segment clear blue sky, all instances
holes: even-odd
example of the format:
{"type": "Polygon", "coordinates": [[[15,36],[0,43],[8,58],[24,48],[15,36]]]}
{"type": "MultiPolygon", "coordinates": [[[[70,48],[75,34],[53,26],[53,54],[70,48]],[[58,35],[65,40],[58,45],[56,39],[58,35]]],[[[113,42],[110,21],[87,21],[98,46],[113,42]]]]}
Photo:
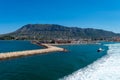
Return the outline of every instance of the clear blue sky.
{"type": "Polygon", "coordinates": [[[38,23],[45,24],[43,23],[52,24],[59,24],[67,26],[76,26],[84,28],[90,27],[88,28],[94,28],[103,29],[120,33],[120,0],[0,0],[0,34],[6,33],[14,31],[24,25],[30,23],[38,23]]]}

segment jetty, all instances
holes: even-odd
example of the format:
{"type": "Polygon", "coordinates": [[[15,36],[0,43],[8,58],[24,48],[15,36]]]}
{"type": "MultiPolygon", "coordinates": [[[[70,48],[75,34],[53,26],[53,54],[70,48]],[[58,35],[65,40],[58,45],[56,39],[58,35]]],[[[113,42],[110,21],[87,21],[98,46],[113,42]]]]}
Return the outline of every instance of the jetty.
{"type": "Polygon", "coordinates": [[[45,47],[44,49],[31,50],[23,51],[12,52],[4,53],[0,53],[0,60],[4,60],[9,59],[22,57],[27,56],[34,55],[47,53],[52,52],[59,52],[57,51],[63,52],[68,51],[66,49],[54,46],[52,46],[48,44],[44,44],[36,43],[35,41],[35,44],[45,47]]]}

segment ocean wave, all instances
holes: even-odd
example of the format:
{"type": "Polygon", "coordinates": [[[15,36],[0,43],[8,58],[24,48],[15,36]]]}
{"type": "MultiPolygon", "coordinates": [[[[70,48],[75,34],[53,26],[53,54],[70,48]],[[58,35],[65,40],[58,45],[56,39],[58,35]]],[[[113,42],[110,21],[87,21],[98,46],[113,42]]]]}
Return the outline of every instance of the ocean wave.
{"type": "Polygon", "coordinates": [[[120,80],[120,43],[115,43],[117,44],[107,44],[105,45],[109,47],[109,50],[107,51],[107,55],[98,60],[84,68],[81,69],[69,75],[64,77],[64,78],[58,80],[120,80]]]}

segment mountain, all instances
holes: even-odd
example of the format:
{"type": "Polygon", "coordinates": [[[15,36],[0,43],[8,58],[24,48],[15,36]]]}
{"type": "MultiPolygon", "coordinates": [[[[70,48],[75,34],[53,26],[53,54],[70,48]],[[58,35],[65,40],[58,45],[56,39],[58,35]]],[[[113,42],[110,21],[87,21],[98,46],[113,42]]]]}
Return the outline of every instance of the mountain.
{"type": "Polygon", "coordinates": [[[13,37],[21,38],[22,36],[22,38],[33,39],[35,38],[40,39],[73,39],[88,38],[94,38],[92,39],[98,38],[96,39],[104,38],[108,38],[116,36],[119,36],[119,34],[114,33],[110,31],[107,31],[99,29],[85,28],[72,27],[68,27],[60,25],[52,24],[29,24],[25,25],[19,29],[14,32],[7,34],[5,34],[13,37]]]}

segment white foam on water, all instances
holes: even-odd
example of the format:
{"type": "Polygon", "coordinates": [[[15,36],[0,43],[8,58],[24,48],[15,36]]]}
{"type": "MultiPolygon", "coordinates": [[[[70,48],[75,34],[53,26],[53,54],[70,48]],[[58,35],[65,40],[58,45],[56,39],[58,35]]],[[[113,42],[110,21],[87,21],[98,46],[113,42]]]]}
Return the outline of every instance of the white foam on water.
{"type": "Polygon", "coordinates": [[[110,47],[109,48],[108,52],[107,50],[107,55],[98,60],[84,68],[81,69],[69,75],[64,77],[65,78],[59,79],[62,80],[120,80],[120,43],[115,43],[117,44],[107,44],[106,46],[110,47]]]}

